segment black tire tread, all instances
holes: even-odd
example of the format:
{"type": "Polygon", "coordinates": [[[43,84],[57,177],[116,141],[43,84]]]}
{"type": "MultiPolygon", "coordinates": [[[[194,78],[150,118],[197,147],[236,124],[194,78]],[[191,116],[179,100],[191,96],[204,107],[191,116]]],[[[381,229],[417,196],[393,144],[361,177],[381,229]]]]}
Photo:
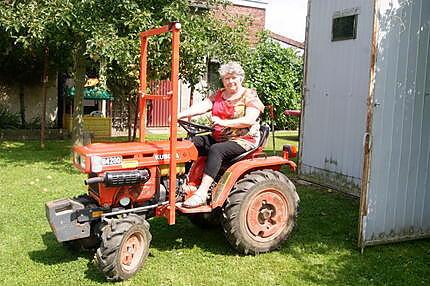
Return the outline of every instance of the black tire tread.
{"type": "Polygon", "coordinates": [[[280,247],[284,241],[288,239],[289,235],[294,228],[297,215],[297,211],[299,202],[299,198],[295,190],[295,185],[281,172],[268,169],[263,170],[257,170],[249,173],[236,183],[224,205],[222,211],[222,224],[225,235],[230,244],[240,252],[246,254],[257,254],[271,251],[280,247]],[[249,193],[249,190],[259,184],[270,180],[280,182],[288,186],[287,188],[289,193],[292,197],[295,210],[291,222],[289,230],[285,235],[279,237],[272,243],[265,247],[254,245],[246,240],[240,229],[240,214],[242,203],[246,198],[249,193]]]}
{"type": "MultiPolygon", "coordinates": [[[[144,218],[134,214],[131,214],[124,218],[117,218],[107,219],[101,229],[101,245],[97,250],[95,256],[95,260],[99,269],[105,274],[107,281],[120,281],[130,278],[122,275],[116,265],[116,256],[124,234],[134,226],[136,225],[140,225],[144,227],[147,239],[147,247],[149,250],[149,245],[152,237],[149,231],[149,223],[144,218]]],[[[142,261],[144,262],[148,254],[146,250],[142,261]]]]}

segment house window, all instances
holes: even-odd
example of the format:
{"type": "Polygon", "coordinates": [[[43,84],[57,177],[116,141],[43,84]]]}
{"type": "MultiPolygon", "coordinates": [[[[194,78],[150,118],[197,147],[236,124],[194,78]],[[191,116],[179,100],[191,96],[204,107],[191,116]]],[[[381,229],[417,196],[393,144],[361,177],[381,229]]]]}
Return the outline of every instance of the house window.
{"type": "Polygon", "coordinates": [[[339,41],[352,39],[356,39],[357,27],[357,22],[358,16],[356,13],[355,15],[351,15],[339,17],[335,17],[333,18],[332,27],[332,41],[339,41]]]}

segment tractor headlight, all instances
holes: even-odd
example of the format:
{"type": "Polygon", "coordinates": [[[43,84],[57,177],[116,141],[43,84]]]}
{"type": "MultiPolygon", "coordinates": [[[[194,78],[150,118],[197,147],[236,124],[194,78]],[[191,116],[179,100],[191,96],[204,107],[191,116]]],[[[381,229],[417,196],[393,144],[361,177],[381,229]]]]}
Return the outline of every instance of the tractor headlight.
{"type": "Polygon", "coordinates": [[[86,162],[85,157],[81,156],[80,156],[80,165],[83,170],[85,170],[86,166],[86,162]]]}
{"type": "Polygon", "coordinates": [[[75,164],[80,166],[84,171],[86,167],[86,158],[77,153],[74,153],[74,162],[75,164]]]}
{"type": "Polygon", "coordinates": [[[91,172],[96,173],[98,173],[102,171],[103,167],[103,161],[101,157],[97,156],[91,156],[91,172]]]}

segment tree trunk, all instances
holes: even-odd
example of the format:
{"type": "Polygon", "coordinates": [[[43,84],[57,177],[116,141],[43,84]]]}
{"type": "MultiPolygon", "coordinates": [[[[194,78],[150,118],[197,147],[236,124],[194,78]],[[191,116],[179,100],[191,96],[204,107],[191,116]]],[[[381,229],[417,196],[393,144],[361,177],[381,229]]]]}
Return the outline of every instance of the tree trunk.
{"type": "Polygon", "coordinates": [[[23,128],[25,128],[26,124],[25,115],[25,108],[24,89],[24,85],[20,80],[19,87],[19,96],[20,108],[21,126],[23,128]]]}
{"type": "Polygon", "coordinates": [[[85,62],[84,53],[85,51],[83,42],[81,43],[74,49],[74,83],[76,92],[74,98],[73,105],[74,103],[73,115],[72,141],[74,145],[83,145],[83,100],[84,94],[85,72],[85,62]]]}
{"type": "Polygon", "coordinates": [[[136,99],[135,106],[134,120],[133,133],[133,141],[137,140],[136,139],[137,133],[137,128],[139,116],[140,116],[139,111],[140,106],[139,103],[140,102],[139,97],[140,96],[138,91],[134,94],[137,94],[137,96],[135,96],[135,101],[136,99]]]}
{"type": "Polygon", "coordinates": [[[190,101],[189,106],[191,107],[193,103],[194,99],[193,97],[194,97],[195,86],[193,83],[190,87],[190,101]]]}
{"type": "Polygon", "coordinates": [[[128,123],[127,121],[128,129],[128,140],[130,143],[132,134],[131,128],[131,124],[132,106],[132,94],[130,91],[128,98],[128,123]]]}
{"type": "MultiPolygon", "coordinates": [[[[191,107],[193,103],[194,99],[194,97],[193,99],[194,95],[195,85],[193,84],[191,84],[190,89],[190,100],[189,107],[191,107]]],[[[191,121],[191,117],[188,117],[188,121],[191,121]]]]}
{"type": "Polygon", "coordinates": [[[40,138],[40,144],[41,148],[45,148],[45,137],[46,117],[46,104],[47,98],[48,78],[48,60],[49,52],[48,48],[45,48],[44,59],[43,77],[42,82],[43,86],[42,105],[41,119],[40,138]]]}

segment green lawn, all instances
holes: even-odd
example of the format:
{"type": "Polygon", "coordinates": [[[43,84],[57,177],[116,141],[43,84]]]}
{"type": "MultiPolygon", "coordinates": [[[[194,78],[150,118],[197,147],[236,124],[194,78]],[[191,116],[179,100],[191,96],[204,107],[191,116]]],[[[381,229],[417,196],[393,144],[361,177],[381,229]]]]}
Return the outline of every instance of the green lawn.
{"type": "MultiPolygon", "coordinates": [[[[148,259],[142,270],[132,279],[117,285],[430,285],[430,239],[366,248],[362,255],[357,247],[357,232],[358,200],[316,187],[296,186],[301,199],[298,226],[291,238],[280,251],[256,256],[243,256],[236,253],[225,240],[221,230],[202,230],[194,226],[181,216],[175,226],[168,226],[162,218],[155,218],[150,220],[153,239],[148,259]]],[[[93,285],[108,284],[92,262],[93,253],[85,252],[76,254],[65,249],[57,242],[45,218],[44,202],[58,198],[74,196],[86,192],[83,183],[84,176],[75,171],[70,162],[70,141],[48,141],[46,149],[40,150],[38,142],[0,142],[0,188],[1,192],[0,211],[0,285],[93,285]]],[[[296,140],[297,133],[277,133],[277,147],[289,140],[296,140]]],[[[272,151],[270,138],[267,150],[272,151]]]]}

